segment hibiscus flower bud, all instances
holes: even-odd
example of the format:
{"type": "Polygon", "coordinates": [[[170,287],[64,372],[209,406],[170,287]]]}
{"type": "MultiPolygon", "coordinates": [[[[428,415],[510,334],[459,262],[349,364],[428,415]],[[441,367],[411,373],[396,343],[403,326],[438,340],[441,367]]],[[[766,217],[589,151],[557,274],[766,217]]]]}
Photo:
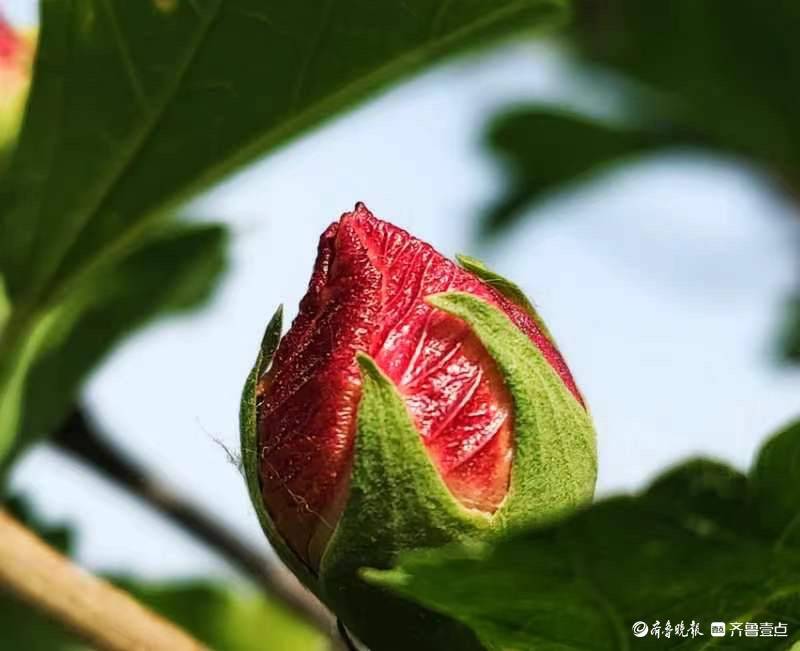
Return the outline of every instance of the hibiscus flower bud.
{"type": "Polygon", "coordinates": [[[16,31],[0,16],[0,155],[16,137],[21,120],[30,80],[30,69],[33,51],[32,37],[16,31]]]}
{"type": "Polygon", "coordinates": [[[480,648],[469,633],[379,592],[359,578],[361,567],[387,567],[402,550],[472,540],[486,540],[510,528],[547,520],[592,498],[596,475],[595,434],[582,397],[553,339],[520,289],[472,258],[460,257],[458,265],[403,230],[377,218],[361,203],[323,233],[309,288],[289,332],[281,339],[280,312],[271,322],[244,394],[242,409],[243,453],[250,491],[268,537],[291,568],[369,646],[403,649],[480,648]],[[452,646],[453,635],[462,635],[461,646],[452,646]]]}

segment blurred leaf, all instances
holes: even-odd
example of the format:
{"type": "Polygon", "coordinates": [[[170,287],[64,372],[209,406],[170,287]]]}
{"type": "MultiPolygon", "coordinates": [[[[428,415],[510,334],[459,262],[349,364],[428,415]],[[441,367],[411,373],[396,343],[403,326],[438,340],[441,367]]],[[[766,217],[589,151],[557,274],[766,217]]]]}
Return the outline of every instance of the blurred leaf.
{"type": "MultiPolygon", "coordinates": [[[[165,617],[188,631],[211,648],[220,651],[323,651],[327,648],[325,639],[278,605],[242,587],[235,589],[222,583],[200,580],[171,583],[152,583],[128,579],[120,579],[113,582],[165,617]]],[[[72,651],[87,650],[86,646],[25,605],[0,591],[0,651],[72,651]]],[[[52,545],[67,554],[74,534],[70,528],[60,525],[53,525],[40,518],[25,500],[15,496],[5,499],[3,506],[52,545]]]]}
{"type": "MultiPolygon", "coordinates": [[[[366,0],[281,2],[261,0],[42,0],[41,30],[25,121],[10,165],[0,182],[0,269],[12,310],[0,335],[0,460],[9,448],[20,422],[28,418],[19,405],[27,394],[26,377],[45,347],[63,339],[64,321],[72,325],[79,318],[74,309],[75,296],[94,296],[92,284],[112,273],[116,261],[137,247],[172,206],[244,163],[282,143],[389,82],[461,48],[482,44],[487,38],[545,23],[560,15],[564,0],[389,0],[377,3],[366,0]]],[[[97,301],[93,301],[94,327],[103,328],[97,301]]]]}
{"type": "MultiPolygon", "coordinates": [[[[22,418],[23,402],[27,377],[39,353],[45,346],[51,332],[58,326],[62,310],[55,310],[43,315],[32,324],[26,336],[17,343],[11,338],[4,339],[14,344],[4,346],[4,340],[0,337],[0,478],[2,478],[3,462],[17,437],[18,427],[22,418]]],[[[3,335],[13,331],[15,324],[11,315],[4,325],[3,335]]]]}
{"type": "Polygon", "coordinates": [[[131,332],[156,316],[196,307],[208,298],[226,264],[227,230],[219,225],[174,224],[153,236],[121,260],[113,270],[100,278],[82,293],[77,293],[61,306],[48,331],[46,346],[42,346],[25,380],[21,416],[17,427],[18,447],[26,445],[52,432],[66,415],[89,372],[112,348],[131,332]]]}
{"type": "Polygon", "coordinates": [[[296,619],[282,608],[243,588],[236,592],[217,584],[201,581],[179,584],[150,585],[142,582],[123,582],[121,586],[162,615],[189,631],[212,649],[228,651],[266,651],[270,650],[325,651],[327,643],[323,637],[296,619]]]}
{"type": "Polygon", "coordinates": [[[796,119],[800,96],[800,43],[796,29],[800,22],[800,4],[793,0],[775,0],[767,6],[758,0],[679,0],[645,5],[637,0],[582,0],[578,5],[577,19],[573,37],[586,61],[611,68],[662,93],[676,120],[724,149],[731,149],[777,168],[800,164],[800,125],[796,119]]]}
{"type": "Polygon", "coordinates": [[[10,315],[11,311],[11,306],[5,288],[4,282],[2,276],[0,276],[0,332],[2,332],[6,322],[10,315]]]}
{"type": "Polygon", "coordinates": [[[62,294],[76,276],[119,254],[151,219],[181,199],[391,81],[460,48],[482,44],[489,37],[537,25],[559,14],[564,0],[426,0],[345,1],[185,0],[134,2],[126,0],[43,0],[41,36],[27,116],[6,183],[0,189],[1,217],[0,263],[13,304],[39,304],[62,294]]]}
{"type": "Polygon", "coordinates": [[[513,109],[493,121],[488,145],[508,167],[511,177],[508,189],[485,219],[486,232],[496,232],[512,224],[524,209],[549,192],[632,155],[675,145],[699,146],[722,154],[739,156],[772,173],[780,182],[800,177],[800,123],[796,118],[800,99],[800,42],[793,27],[800,24],[800,4],[792,0],[776,0],[767,9],[757,0],[675,0],[650,6],[637,0],[583,0],[576,4],[576,21],[567,36],[576,48],[579,62],[588,78],[603,66],[628,83],[616,88],[627,111],[618,124],[609,125],[549,108],[513,109]],[[647,123],[657,114],[657,123],[647,123]]]}
{"type": "MultiPolygon", "coordinates": [[[[638,0],[581,0],[575,3],[575,22],[566,35],[582,77],[614,79],[618,103],[626,108],[616,131],[600,129],[601,151],[595,150],[595,133],[584,124],[542,125],[533,108],[526,117],[515,110],[495,120],[490,146],[507,163],[511,181],[483,221],[484,234],[497,233],[513,225],[544,193],[558,191],[608,164],[621,163],[642,152],[640,138],[645,137],[644,150],[674,145],[698,147],[717,155],[731,156],[772,177],[775,187],[796,204],[800,177],[800,39],[796,38],[800,17],[800,4],[794,0],[777,0],[766,5],[758,0],[675,0],[646,4],[638,0]],[[588,152],[580,141],[587,137],[588,152]],[[657,116],[653,127],[645,122],[657,116]]],[[[800,360],[800,318],[795,318],[782,343],[788,360],[800,360]]],[[[540,109],[550,115],[554,109],[540,109]]]]}
{"type": "Polygon", "coordinates": [[[758,508],[762,525],[776,536],[783,545],[795,545],[800,551],[800,421],[769,441],[762,449],[756,462],[752,477],[752,488],[753,498],[758,508]]]}
{"type": "Polygon", "coordinates": [[[780,353],[788,360],[795,363],[800,362],[800,296],[795,296],[789,301],[780,340],[780,353]]]}
{"type": "MultiPolygon", "coordinates": [[[[36,613],[26,604],[21,603],[0,590],[0,651],[78,651],[84,648],[78,641],[67,635],[60,628],[36,613]]],[[[0,505],[26,526],[35,532],[49,544],[64,554],[69,554],[73,545],[74,537],[72,529],[62,524],[51,524],[40,517],[27,500],[18,495],[4,496],[0,505]]]]}
{"type": "Polygon", "coordinates": [[[54,548],[67,555],[71,553],[74,543],[73,529],[62,523],[56,524],[46,521],[40,516],[26,499],[19,495],[4,495],[0,492],[0,507],[11,514],[20,522],[30,529],[34,531],[44,540],[54,548]]]}
{"type": "Polygon", "coordinates": [[[521,217],[529,206],[549,193],[563,189],[563,185],[578,182],[603,171],[612,165],[623,163],[634,157],[660,150],[677,142],[668,129],[640,124],[619,123],[615,124],[553,108],[531,106],[517,108],[502,115],[492,124],[488,137],[488,146],[505,165],[509,179],[506,192],[484,217],[483,229],[486,234],[497,233],[521,217]]]}
{"type": "MultiPolygon", "coordinates": [[[[118,584],[143,603],[189,632],[214,651],[326,651],[327,644],[324,638],[278,606],[244,589],[235,591],[220,584],[202,581],[187,582],[180,584],[153,584],[125,581],[118,584]]],[[[88,647],[26,606],[0,592],[0,651],[87,651],[88,647]]]]}
{"type": "Polygon", "coordinates": [[[87,648],[71,636],[66,634],[57,626],[46,620],[27,606],[0,592],[0,628],[3,632],[0,642],[0,651],[83,651],[87,648]]]}
{"type": "Polygon", "coordinates": [[[800,423],[776,436],[766,445],[749,480],[739,473],[716,462],[700,460],[687,463],[659,478],[643,495],[606,500],[547,528],[515,533],[493,545],[417,552],[406,555],[394,571],[367,573],[372,580],[470,625],[491,649],[575,650],[629,648],[633,639],[630,627],[636,622],[700,623],[704,637],[659,639],[650,636],[636,641],[636,648],[741,649],[743,640],[729,637],[710,642],[710,622],[783,622],[789,626],[789,639],[747,638],[747,649],[787,649],[800,638],[800,545],[794,536],[800,522],[800,493],[796,490],[800,458],[800,423]]]}

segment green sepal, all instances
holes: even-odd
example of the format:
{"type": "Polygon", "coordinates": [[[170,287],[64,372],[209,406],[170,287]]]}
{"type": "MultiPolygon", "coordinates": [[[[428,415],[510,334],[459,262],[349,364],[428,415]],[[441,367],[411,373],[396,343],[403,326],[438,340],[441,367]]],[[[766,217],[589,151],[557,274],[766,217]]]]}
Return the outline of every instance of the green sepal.
{"type": "Polygon", "coordinates": [[[264,505],[259,474],[259,461],[256,407],[256,398],[258,382],[268,370],[281,338],[283,315],[283,307],[279,306],[266,328],[256,361],[245,383],[240,408],[240,440],[242,464],[249,495],[262,528],[267,538],[281,559],[307,588],[319,596],[319,585],[315,576],[296,554],[292,551],[274,525],[264,505]]]}
{"type": "Polygon", "coordinates": [[[418,547],[431,547],[483,538],[490,534],[491,520],[487,514],[465,508],[452,496],[431,460],[402,398],[391,381],[368,355],[360,354],[358,358],[363,381],[361,402],[358,411],[353,467],[347,504],[322,560],[320,575],[324,601],[330,605],[353,633],[369,647],[389,651],[456,649],[463,650],[482,649],[471,632],[453,621],[395,597],[383,589],[366,583],[361,576],[362,567],[389,568],[399,552],[418,547]]]}
{"type": "Polygon", "coordinates": [[[491,270],[485,263],[478,259],[464,254],[457,254],[456,259],[461,267],[498,291],[510,301],[530,314],[538,327],[554,347],[558,348],[556,343],[549,329],[538,313],[535,307],[520,287],[512,281],[491,270]]]}
{"type": "Polygon", "coordinates": [[[596,482],[597,464],[595,433],[590,417],[540,351],[524,332],[520,331],[502,311],[480,299],[468,294],[454,292],[430,296],[427,300],[431,305],[465,321],[483,344],[500,369],[514,402],[514,456],[508,495],[495,516],[498,525],[503,528],[522,526],[551,519],[591,500],[596,482]]]}

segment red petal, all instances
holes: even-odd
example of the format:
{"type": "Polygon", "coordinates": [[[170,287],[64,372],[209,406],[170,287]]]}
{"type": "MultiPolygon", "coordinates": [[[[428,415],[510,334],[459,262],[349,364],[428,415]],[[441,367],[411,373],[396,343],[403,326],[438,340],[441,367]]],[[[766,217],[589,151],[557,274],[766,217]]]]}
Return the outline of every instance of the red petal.
{"type": "Polygon", "coordinates": [[[360,376],[355,357],[356,352],[368,350],[380,307],[380,275],[369,262],[365,248],[352,231],[334,224],[321,238],[317,262],[308,293],[301,303],[299,314],[276,352],[273,364],[259,391],[262,401],[258,408],[259,447],[264,502],[276,526],[291,547],[311,566],[315,566],[339,515],[343,495],[351,461],[356,409],[360,395],[360,376]]]}

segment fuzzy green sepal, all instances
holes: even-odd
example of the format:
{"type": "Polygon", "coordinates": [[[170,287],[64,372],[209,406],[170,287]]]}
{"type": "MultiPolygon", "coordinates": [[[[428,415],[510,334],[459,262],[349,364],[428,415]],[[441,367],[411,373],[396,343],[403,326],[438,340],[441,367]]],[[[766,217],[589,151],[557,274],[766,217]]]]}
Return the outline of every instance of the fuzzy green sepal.
{"type": "Polygon", "coordinates": [[[256,410],[256,393],[258,382],[270,367],[272,359],[280,341],[282,326],[283,309],[281,305],[270,321],[265,331],[256,362],[247,379],[243,392],[240,409],[240,440],[242,464],[249,495],[265,535],[281,559],[307,588],[319,596],[319,584],[316,577],[296,554],[292,551],[274,525],[264,505],[259,472],[259,460],[257,423],[256,410]]]}
{"type": "Polygon", "coordinates": [[[367,355],[361,353],[358,358],[363,380],[362,396],[358,412],[353,466],[348,502],[323,558],[320,572],[324,597],[348,627],[368,646],[387,651],[457,649],[466,651],[482,649],[471,632],[453,621],[397,598],[380,588],[368,584],[359,576],[362,567],[389,568],[400,551],[421,547],[432,547],[484,537],[489,534],[490,519],[486,514],[464,508],[450,493],[430,458],[402,398],[393,384],[367,355]]]}
{"type": "Polygon", "coordinates": [[[496,525],[503,529],[545,521],[590,501],[593,495],[597,470],[595,433],[591,419],[584,407],[578,402],[535,344],[500,310],[486,302],[469,294],[454,292],[427,297],[430,304],[466,322],[498,365],[514,401],[514,455],[509,492],[503,504],[495,515],[496,525]]]}
{"type": "Polygon", "coordinates": [[[482,261],[476,258],[462,254],[457,254],[456,258],[461,267],[498,291],[513,303],[530,314],[538,327],[556,349],[558,347],[549,329],[538,313],[534,305],[519,286],[512,281],[493,271],[482,261]]]}

